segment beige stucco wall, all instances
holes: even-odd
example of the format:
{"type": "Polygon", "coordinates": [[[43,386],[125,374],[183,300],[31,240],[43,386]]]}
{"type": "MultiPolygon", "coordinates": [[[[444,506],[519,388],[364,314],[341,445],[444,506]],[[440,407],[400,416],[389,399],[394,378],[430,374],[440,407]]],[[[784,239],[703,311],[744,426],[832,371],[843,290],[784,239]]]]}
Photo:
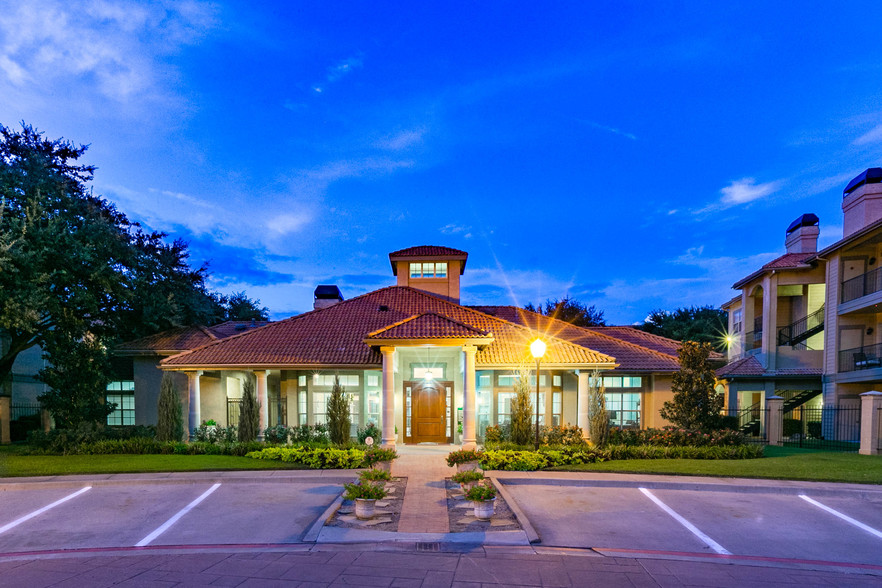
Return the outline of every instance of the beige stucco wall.
{"type": "Polygon", "coordinates": [[[425,262],[448,262],[447,278],[410,278],[409,264],[420,260],[414,260],[400,261],[396,262],[397,268],[397,286],[408,286],[440,296],[457,303],[460,301],[460,274],[462,266],[462,262],[458,260],[426,259],[425,262]]]}
{"type": "Polygon", "coordinates": [[[644,424],[643,428],[660,428],[672,424],[660,416],[659,412],[663,406],[664,402],[673,400],[673,393],[671,389],[672,376],[668,375],[654,375],[656,376],[647,377],[650,381],[650,387],[648,391],[644,393],[643,402],[643,413],[642,415],[644,424]]]}

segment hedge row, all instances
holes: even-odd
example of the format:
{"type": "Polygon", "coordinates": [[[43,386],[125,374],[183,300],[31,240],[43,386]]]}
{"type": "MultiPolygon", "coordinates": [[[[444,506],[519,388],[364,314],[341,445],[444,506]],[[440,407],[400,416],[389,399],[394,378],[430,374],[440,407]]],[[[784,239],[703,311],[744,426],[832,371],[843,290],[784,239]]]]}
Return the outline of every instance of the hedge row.
{"type": "Polygon", "coordinates": [[[612,428],[610,432],[609,444],[633,446],[648,445],[672,447],[677,446],[701,447],[724,446],[736,446],[745,444],[745,436],[740,432],[728,429],[705,432],[697,430],[668,427],[660,429],[626,429],[612,428]]]}
{"type": "Polygon", "coordinates": [[[489,450],[484,452],[481,467],[487,470],[532,471],[558,466],[587,464],[612,460],[641,459],[749,459],[763,457],[763,447],[756,445],[720,446],[701,447],[677,446],[672,447],[647,445],[637,446],[613,445],[602,450],[584,448],[542,449],[538,451],[489,450]]]}
{"type": "Polygon", "coordinates": [[[29,453],[33,455],[50,455],[54,454],[75,455],[124,454],[143,455],[147,454],[186,455],[219,455],[244,456],[248,453],[266,447],[263,443],[257,442],[241,443],[237,442],[220,444],[216,443],[200,442],[185,443],[181,442],[167,442],[142,437],[126,439],[107,439],[68,445],[61,452],[51,447],[47,449],[33,449],[29,453]]]}
{"type": "Polygon", "coordinates": [[[348,469],[369,467],[381,461],[390,461],[398,457],[394,450],[374,447],[367,449],[299,446],[291,447],[271,447],[249,453],[246,457],[262,460],[278,460],[286,462],[299,463],[313,469],[348,469]]]}

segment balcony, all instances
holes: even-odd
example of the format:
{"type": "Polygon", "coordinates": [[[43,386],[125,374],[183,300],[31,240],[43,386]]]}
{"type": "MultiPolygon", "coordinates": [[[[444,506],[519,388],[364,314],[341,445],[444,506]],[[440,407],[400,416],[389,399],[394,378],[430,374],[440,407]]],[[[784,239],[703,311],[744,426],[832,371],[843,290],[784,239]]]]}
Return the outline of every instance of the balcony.
{"type": "Polygon", "coordinates": [[[882,267],[880,267],[850,279],[843,281],[841,285],[841,299],[840,303],[843,304],[874,293],[882,291],[882,267]]]}
{"type": "Polygon", "coordinates": [[[808,349],[806,342],[811,337],[824,331],[825,307],[822,305],[820,309],[800,319],[789,325],[779,328],[778,333],[778,346],[790,346],[796,349],[808,349]]]}
{"type": "Polygon", "coordinates": [[[857,348],[843,350],[839,352],[838,372],[846,372],[853,372],[862,370],[882,368],[882,344],[877,344],[873,345],[867,345],[857,348]]]}

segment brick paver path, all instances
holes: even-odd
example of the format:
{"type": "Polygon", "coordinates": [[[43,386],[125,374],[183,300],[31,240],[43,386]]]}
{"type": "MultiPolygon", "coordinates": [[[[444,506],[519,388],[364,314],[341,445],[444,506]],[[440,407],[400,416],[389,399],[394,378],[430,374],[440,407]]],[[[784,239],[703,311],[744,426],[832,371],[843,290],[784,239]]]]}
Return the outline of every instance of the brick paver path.
{"type": "Polygon", "coordinates": [[[450,452],[459,448],[455,446],[439,445],[437,446],[401,446],[397,448],[400,457],[394,461],[392,467],[393,475],[408,478],[398,529],[399,532],[426,533],[449,533],[449,525],[445,484],[444,480],[456,471],[446,465],[446,456],[450,452]]]}

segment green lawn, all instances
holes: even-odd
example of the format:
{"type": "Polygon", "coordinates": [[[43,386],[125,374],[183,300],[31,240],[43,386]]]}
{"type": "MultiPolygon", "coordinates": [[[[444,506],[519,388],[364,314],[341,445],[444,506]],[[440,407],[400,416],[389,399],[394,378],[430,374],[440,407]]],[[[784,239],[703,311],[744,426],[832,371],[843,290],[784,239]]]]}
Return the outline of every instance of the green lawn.
{"type": "Polygon", "coordinates": [[[558,471],[589,471],[658,474],[783,479],[818,481],[882,484],[882,456],[867,456],[850,453],[825,452],[815,450],[766,446],[764,458],[743,460],[690,460],[686,459],[628,460],[552,468],[558,471]]]}
{"type": "Polygon", "coordinates": [[[277,461],[257,460],[243,457],[199,455],[83,455],[57,456],[32,456],[20,455],[16,450],[5,447],[0,450],[0,477],[43,476],[54,475],[159,472],[242,470],[305,469],[302,465],[277,461]]]}

